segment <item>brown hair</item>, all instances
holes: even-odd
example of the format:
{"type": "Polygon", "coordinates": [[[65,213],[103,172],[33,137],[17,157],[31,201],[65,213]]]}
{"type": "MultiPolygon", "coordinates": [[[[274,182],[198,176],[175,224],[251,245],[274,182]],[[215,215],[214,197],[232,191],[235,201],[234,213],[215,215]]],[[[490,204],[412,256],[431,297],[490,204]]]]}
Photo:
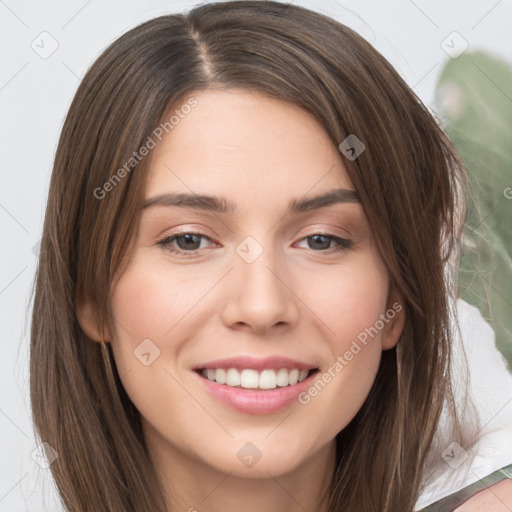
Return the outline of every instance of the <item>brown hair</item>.
{"type": "Polygon", "coordinates": [[[187,14],[164,15],[129,30],[106,49],[87,72],[76,93],[62,129],[52,174],[35,288],[31,338],[30,385],[34,424],[39,436],[56,450],[59,458],[50,466],[63,502],[69,511],[164,512],[165,502],[145,446],[139,414],[125,392],[111,358],[102,358],[101,344],[91,342],[77,323],[76,301],[86,299],[93,304],[100,325],[111,326],[110,289],[126,264],[135,235],[144,196],[148,158],[133,164],[102,200],[96,192],[125,165],[169,112],[194,90],[246,88],[298,105],[317,118],[336,147],[351,133],[363,141],[367,149],[355,160],[344,159],[344,165],[359,196],[393,286],[401,298],[406,314],[405,328],[396,348],[384,352],[375,383],[360,412],[337,437],[336,468],[331,488],[329,511],[411,511],[417,498],[443,401],[449,396],[450,330],[448,292],[444,276],[446,261],[459,239],[464,206],[465,173],[455,150],[428,111],[383,57],[351,29],[325,16],[300,7],[269,1],[234,1],[201,5],[187,14]]]}

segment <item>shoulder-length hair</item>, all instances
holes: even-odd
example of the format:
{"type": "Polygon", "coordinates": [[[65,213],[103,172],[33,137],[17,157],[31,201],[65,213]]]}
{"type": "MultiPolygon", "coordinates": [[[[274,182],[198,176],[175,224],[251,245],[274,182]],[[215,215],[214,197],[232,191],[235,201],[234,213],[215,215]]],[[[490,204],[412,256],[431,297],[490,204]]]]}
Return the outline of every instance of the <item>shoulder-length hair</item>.
{"type": "Polygon", "coordinates": [[[92,303],[100,325],[111,326],[110,289],[124,268],[132,246],[144,198],[148,159],[132,160],[161,122],[193,91],[247,89],[296,105],[315,115],[336,147],[353,133],[367,146],[358,159],[342,161],[358,194],[394,289],[399,294],[406,314],[405,328],[396,347],[384,352],[374,386],[359,413],[336,437],[336,468],[330,491],[329,511],[412,511],[419,490],[443,403],[450,394],[449,374],[451,341],[449,295],[445,278],[446,263],[460,240],[464,206],[465,173],[455,149],[426,108],[383,57],[351,29],[323,15],[296,6],[269,1],[232,1],[202,5],[185,14],[166,15],[145,22],[124,34],[102,53],[83,78],[67,114],[56,152],[47,205],[35,288],[31,335],[30,368],[31,402],[36,433],[56,450],[59,458],[50,466],[63,503],[69,511],[164,512],[165,502],[143,438],[139,413],[124,390],[111,358],[102,358],[101,344],[92,342],[78,325],[76,301],[86,299],[92,303]],[[104,195],[106,182],[112,185],[104,195]]]}

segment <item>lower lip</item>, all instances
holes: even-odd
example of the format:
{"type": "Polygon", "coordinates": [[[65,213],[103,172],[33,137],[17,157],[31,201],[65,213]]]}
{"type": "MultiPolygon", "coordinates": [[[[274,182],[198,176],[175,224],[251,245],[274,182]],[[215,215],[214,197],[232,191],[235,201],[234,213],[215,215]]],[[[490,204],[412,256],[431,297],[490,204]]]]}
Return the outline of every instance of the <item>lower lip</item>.
{"type": "Polygon", "coordinates": [[[290,405],[293,401],[297,399],[298,395],[307,389],[311,384],[318,372],[313,373],[303,381],[297,384],[271,390],[260,391],[252,389],[237,388],[217,383],[206,378],[195,372],[201,380],[207,391],[216,399],[234,409],[244,413],[257,415],[268,414],[280,411],[290,405]]]}

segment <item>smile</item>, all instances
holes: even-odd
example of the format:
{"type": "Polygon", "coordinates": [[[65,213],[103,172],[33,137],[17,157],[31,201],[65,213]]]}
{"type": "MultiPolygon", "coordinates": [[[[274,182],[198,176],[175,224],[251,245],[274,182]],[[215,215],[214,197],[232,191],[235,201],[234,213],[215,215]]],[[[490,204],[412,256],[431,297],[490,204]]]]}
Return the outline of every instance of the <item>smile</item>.
{"type": "Polygon", "coordinates": [[[242,413],[259,415],[275,413],[282,410],[296,402],[298,395],[310,386],[319,371],[317,367],[303,363],[284,357],[271,357],[263,359],[257,359],[249,357],[238,357],[208,362],[194,368],[194,372],[198,377],[203,388],[214,401],[242,413]]]}
{"type": "Polygon", "coordinates": [[[228,386],[249,389],[258,389],[265,390],[274,389],[280,387],[292,386],[305,380],[311,371],[285,368],[277,369],[266,369],[259,372],[254,369],[243,369],[231,368],[227,369],[221,368],[216,369],[211,368],[201,370],[201,375],[211,381],[228,386]]]}

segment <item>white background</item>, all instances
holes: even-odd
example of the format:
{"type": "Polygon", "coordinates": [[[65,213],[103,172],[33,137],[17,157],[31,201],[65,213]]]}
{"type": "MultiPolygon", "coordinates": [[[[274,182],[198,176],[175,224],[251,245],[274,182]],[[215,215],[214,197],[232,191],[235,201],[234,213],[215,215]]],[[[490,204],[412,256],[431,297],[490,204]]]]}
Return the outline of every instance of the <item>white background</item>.
{"type": "MultiPolygon", "coordinates": [[[[180,1],[49,1],[42,3],[32,1],[0,0],[0,41],[1,55],[0,78],[0,168],[1,176],[0,199],[0,315],[0,512],[58,510],[56,498],[52,495],[48,470],[41,469],[30,456],[36,446],[30,418],[28,391],[28,370],[29,294],[35,271],[36,259],[33,249],[39,241],[53,157],[64,117],[81,78],[102,50],[127,30],[144,21],[162,14],[187,11],[197,4],[180,1]],[[58,43],[58,48],[48,59],[42,59],[30,46],[46,30],[58,43]]],[[[448,1],[400,0],[385,2],[376,0],[310,1],[292,2],[329,15],[353,28],[373,44],[395,67],[425,103],[432,107],[436,81],[445,62],[450,58],[440,45],[452,31],[458,31],[469,44],[468,52],[481,49],[510,60],[512,7],[511,0],[448,1]]]]}

